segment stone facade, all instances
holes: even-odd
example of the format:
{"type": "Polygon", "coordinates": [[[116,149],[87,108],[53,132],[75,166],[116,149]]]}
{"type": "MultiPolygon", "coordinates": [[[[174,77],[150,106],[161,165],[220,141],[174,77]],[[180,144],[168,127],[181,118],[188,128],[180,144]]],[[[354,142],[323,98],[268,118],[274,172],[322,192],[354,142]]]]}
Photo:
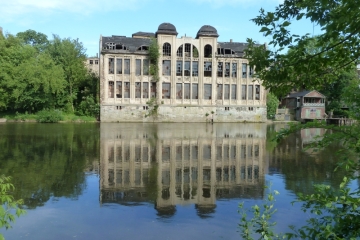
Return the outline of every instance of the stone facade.
{"type": "Polygon", "coordinates": [[[88,70],[94,73],[98,76],[99,76],[99,58],[97,57],[91,57],[87,58],[87,59],[85,64],[88,70]]]}
{"type": "Polygon", "coordinates": [[[244,56],[245,43],[229,42],[217,42],[218,35],[216,29],[207,25],[201,27],[195,38],[184,36],[178,39],[175,26],[169,23],[162,23],[155,34],[151,33],[140,32],[133,34],[131,38],[122,36],[100,37],[100,87],[101,121],[106,122],[200,122],[212,121],[219,122],[262,122],[266,120],[266,92],[260,81],[252,77],[253,72],[244,56]],[[149,71],[148,49],[153,35],[156,39],[160,50],[159,66],[160,78],[157,82],[153,81],[149,71]],[[156,115],[148,116],[150,107],[147,102],[154,96],[159,107],[156,115]]]}

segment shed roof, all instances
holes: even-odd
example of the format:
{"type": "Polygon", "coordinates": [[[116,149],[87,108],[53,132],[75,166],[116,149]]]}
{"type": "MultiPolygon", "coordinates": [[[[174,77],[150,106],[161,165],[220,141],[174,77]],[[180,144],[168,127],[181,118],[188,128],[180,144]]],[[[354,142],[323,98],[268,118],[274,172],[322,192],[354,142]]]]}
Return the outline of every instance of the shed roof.
{"type": "MultiPolygon", "coordinates": [[[[315,93],[317,96],[315,97],[323,98],[327,98],[324,95],[319,92],[315,90],[303,90],[305,91],[293,93],[286,97],[287,98],[305,97],[311,97],[307,95],[311,95],[311,93],[315,93]]],[[[314,97],[313,95],[312,97],[314,97]]]]}
{"type": "MultiPolygon", "coordinates": [[[[121,36],[114,36],[114,35],[110,37],[102,37],[102,51],[106,51],[107,43],[121,44],[122,45],[126,46],[128,50],[125,51],[131,52],[135,52],[139,47],[144,46],[149,46],[151,42],[151,39],[143,38],[132,38],[121,36]]],[[[110,50],[113,51],[115,50],[110,50]]]]}

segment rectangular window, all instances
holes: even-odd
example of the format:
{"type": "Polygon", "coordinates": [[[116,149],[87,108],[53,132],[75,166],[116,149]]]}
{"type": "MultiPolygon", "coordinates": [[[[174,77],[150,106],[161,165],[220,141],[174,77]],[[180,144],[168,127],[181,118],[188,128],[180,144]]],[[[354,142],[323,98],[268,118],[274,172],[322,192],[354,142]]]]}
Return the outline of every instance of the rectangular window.
{"type": "Polygon", "coordinates": [[[143,62],[143,75],[149,75],[149,59],[144,59],[143,62]]]}
{"type": "Polygon", "coordinates": [[[130,73],[130,59],[125,59],[124,62],[124,74],[125,74],[129,75],[130,73]]]}
{"type": "Polygon", "coordinates": [[[242,65],[242,78],[247,78],[247,65],[248,64],[244,63],[242,65]]]}
{"type": "Polygon", "coordinates": [[[109,81],[108,90],[109,91],[108,94],[109,98],[114,98],[114,81],[109,81]]]}
{"type": "Polygon", "coordinates": [[[95,64],[98,65],[98,60],[95,60],[95,64]]]}
{"type": "Polygon", "coordinates": [[[230,99],[230,85],[229,84],[225,84],[224,87],[224,99],[226,100],[230,99]]]}
{"type": "Polygon", "coordinates": [[[141,82],[135,82],[135,98],[141,98],[141,82]]]}
{"type": "Polygon", "coordinates": [[[141,59],[136,59],[136,65],[135,74],[138,76],[142,75],[141,74],[141,59]]]}
{"type": "Polygon", "coordinates": [[[177,61],[176,64],[176,76],[182,76],[182,71],[183,65],[182,67],[183,63],[182,61],[177,61]]]}
{"type": "Polygon", "coordinates": [[[190,99],[190,83],[185,83],[184,86],[184,99],[190,99]]]}
{"type": "Polygon", "coordinates": [[[130,98],[130,82],[124,82],[124,98],[130,98]]]}
{"type": "Polygon", "coordinates": [[[192,99],[198,99],[198,84],[193,83],[192,86],[192,99]]]}
{"type": "Polygon", "coordinates": [[[109,58],[108,61],[109,68],[108,71],[109,74],[114,74],[114,58],[109,58]]]}
{"type": "Polygon", "coordinates": [[[116,61],[116,74],[122,74],[122,59],[121,58],[117,58],[116,61]]]}
{"type": "Polygon", "coordinates": [[[192,76],[198,76],[198,61],[193,61],[192,64],[192,76]]]}
{"type": "Polygon", "coordinates": [[[157,90],[157,87],[156,82],[152,82],[151,85],[151,98],[152,98],[156,97],[157,93],[156,95],[157,90]]]}
{"type": "Polygon", "coordinates": [[[241,98],[242,100],[246,100],[247,98],[247,86],[246,85],[242,85],[242,93],[241,98]]]}
{"type": "Polygon", "coordinates": [[[225,77],[230,77],[230,63],[226,62],[225,65],[225,77]]]}
{"type": "Polygon", "coordinates": [[[116,98],[122,98],[122,83],[121,81],[117,81],[116,84],[116,98]]]}
{"type": "Polygon", "coordinates": [[[232,63],[232,77],[235,78],[237,77],[237,63],[232,63]]]}
{"type": "Polygon", "coordinates": [[[217,75],[218,77],[222,77],[223,75],[223,62],[218,62],[218,66],[217,75]]]}
{"type": "Polygon", "coordinates": [[[212,62],[204,62],[204,77],[211,77],[212,75],[212,62]]]}
{"type": "Polygon", "coordinates": [[[209,100],[213,99],[212,98],[212,85],[210,84],[204,84],[204,99],[209,100]]]}
{"type": "Polygon", "coordinates": [[[93,64],[93,60],[89,60],[89,64],[93,65],[91,64],[93,64]]]}
{"type": "Polygon", "coordinates": [[[162,69],[163,73],[162,71],[163,76],[170,76],[171,74],[171,61],[169,60],[163,60],[162,69]]]}
{"type": "Polygon", "coordinates": [[[190,61],[185,61],[184,64],[184,76],[190,76],[190,61]]]}
{"type": "Polygon", "coordinates": [[[253,67],[250,66],[249,69],[249,78],[252,78],[253,74],[254,70],[253,72],[253,67]]]}
{"type": "Polygon", "coordinates": [[[163,83],[162,86],[162,99],[170,99],[171,93],[171,88],[169,87],[171,87],[170,83],[163,83]]]}
{"type": "Polygon", "coordinates": [[[255,85],[255,100],[260,100],[260,85],[255,85]]]}
{"type": "Polygon", "coordinates": [[[222,100],[223,86],[222,84],[218,84],[217,87],[217,98],[218,100],[222,100]]]}
{"type": "Polygon", "coordinates": [[[231,87],[231,98],[232,100],[236,100],[237,85],[236,84],[232,84],[231,87]]]}
{"type": "Polygon", "coordinates": [[[176,86],[176,99],[182,99],[182,83],[177,83],[176,86]]]}
{"type": "Polygon", "coordinates": [[[253,100],[253,85],[249,85],[248,88],[248,100],[253,100]]]}
{"type": "Polygon", "coordinates": [[[149,83],[145,82],[143,84],[142,94],[143,92],[143,98],[149,98],[149,87],[148,89],[149,83]]]}

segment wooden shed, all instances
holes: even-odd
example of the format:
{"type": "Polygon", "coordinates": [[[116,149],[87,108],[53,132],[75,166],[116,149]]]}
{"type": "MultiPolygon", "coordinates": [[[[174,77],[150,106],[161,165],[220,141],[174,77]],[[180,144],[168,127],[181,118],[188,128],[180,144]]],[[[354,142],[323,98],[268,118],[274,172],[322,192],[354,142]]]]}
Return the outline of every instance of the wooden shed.
{"type": "Polygon", "coordinates": [[[315,90],[309,91],[305,90],[305,91],[293,93],[288,96],[282,100],[282,105],[287,108],[294,111],[295,120],[304,122],[305,121],[317,119],[325,119],[326,116],[325,111],[325,96],[319,92],[315,90]]]}

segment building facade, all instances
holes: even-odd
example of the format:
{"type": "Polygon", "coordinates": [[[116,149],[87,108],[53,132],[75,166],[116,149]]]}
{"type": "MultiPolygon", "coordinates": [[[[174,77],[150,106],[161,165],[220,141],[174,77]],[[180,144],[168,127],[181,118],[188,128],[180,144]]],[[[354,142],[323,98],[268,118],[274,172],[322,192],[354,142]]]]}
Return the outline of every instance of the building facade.
{"type": "Polygon", "coordinates": [[[100,86],[101,122],[145,122],[149,121],[168,122],[204,122],[208,121],[223,122],[261,122],[266,120],[266,92],[260,80],[253,78],[254,69],[250,68],[244,56],[245,43],[217,41],[219,35],[214,27],[206,25],[200,28],[195,38],[185,36],[178,38],[175,26],[169,23],[162,23],[156,33],[137,32],[133,34],[131,38],[123,36],[100,37],[100,86]],[[149,72],[150,64],[148,56],[148,52],[152,37],[156,38],[160,53],[159,62],[159,80],[155,82],[149,72]],[[158,105],[156,113],[149,116],[149,103],[150,98],[155,98],[158,105]]]}

